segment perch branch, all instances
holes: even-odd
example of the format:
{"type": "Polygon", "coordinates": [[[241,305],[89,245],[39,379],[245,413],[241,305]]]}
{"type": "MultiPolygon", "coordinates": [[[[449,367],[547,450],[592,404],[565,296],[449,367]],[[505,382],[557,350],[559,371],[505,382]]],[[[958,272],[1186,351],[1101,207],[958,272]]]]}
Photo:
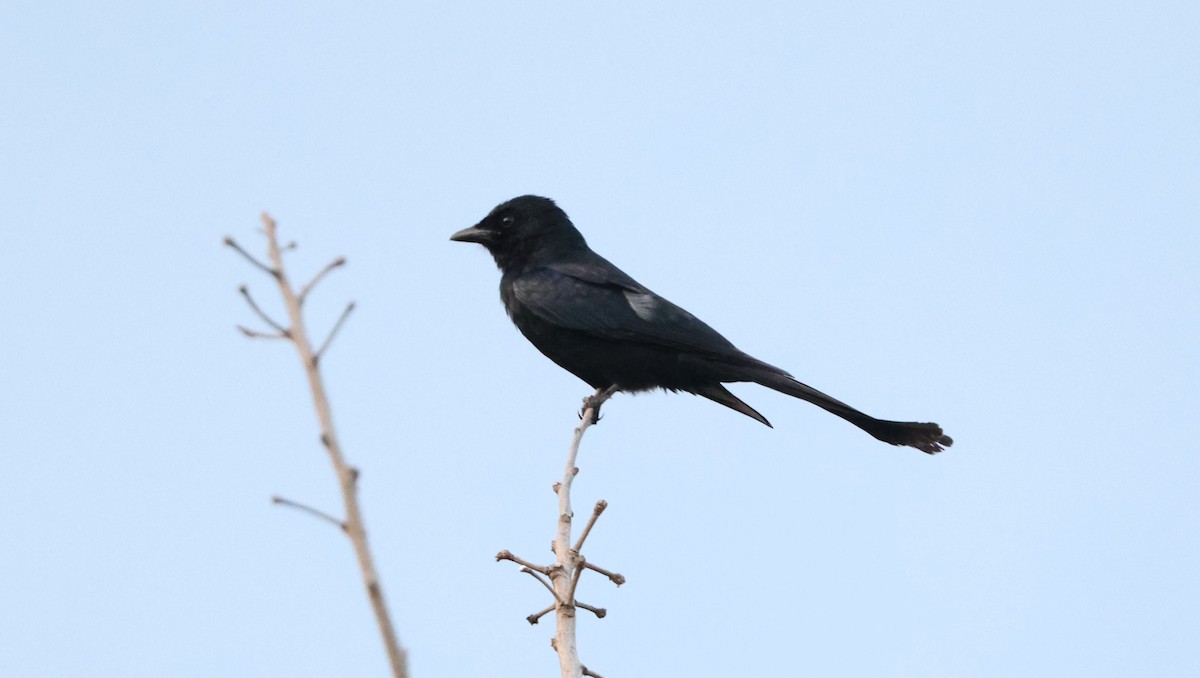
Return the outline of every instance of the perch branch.
{"type": "Polygon", "coordinates": [[[599,421],[599,411],[604,402],[616,392],[615,388],[597,389],[595,394],[584,400],[584,406],[569,449],[561,482],[556,487],[559,505],[559,515],[553,550],[556,557],[554,583],[559,603],[556,608],[556,631],[554,646],[559,656],[562,678],[582,678],[582,667],[578,654],[576,639],[576,608],[579,604],[572,597],[582,563],[579,553],[572,548],[571,533],[573,514],[570,499],[571,485],[578,472],[576,464],[580,444],[587,429],[599,421]]]}

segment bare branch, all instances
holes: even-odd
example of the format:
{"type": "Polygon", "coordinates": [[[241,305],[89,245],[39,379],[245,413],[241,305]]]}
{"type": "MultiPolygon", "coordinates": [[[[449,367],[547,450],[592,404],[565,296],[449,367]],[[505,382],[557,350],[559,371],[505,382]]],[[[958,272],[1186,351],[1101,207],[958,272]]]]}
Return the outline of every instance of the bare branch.
{"type": "MultiPolygon", "coordinates": [[[[321,433],[321,439],[337,477],[342,496],[345,521],[340,521],[330,515],[307,506],[277,497],[273,501],[302,510],[338,525],[348,537],[355,552],[366,593],[377,623],[394,678],[408,678],[407,654],[398,641],[369,546],[365,527],[358,499],[358,471],[346,461],[335,431],[331,407],[318,364],[321,351],[325,350],[353,307],[353,303],[347,308],[318,351],[313,352],[302,313],[301,300],[289,281],[283,265],[283,252],[294,247],[294,243],[281,248],[278,240],[276,222],[265,212],[262,217],[270,265],[264,264],[251,256],[231,238],[226,238],[225,244],[233,248],[254,265],[269,274],[276,280],[290,323],[290,329],[285,329],[265,314],[254,301],[244,285],[240,290],[255,313],[283,337],[291,340],[300,356],[308,382],[321,433]]],[[[323,275],[322,271],[300,293],[305,294],[323,275]]],[[[257,336],[265,333],[240,328],[248,336],[257,336]]]]}
{"type": "Polygon", "coordinates": [[[581,552],[583,544],[599,517],[608,506],[607,502],[601,498],[596,504],[592,514],[573,548],[577,552],[581,552]]]}
{"type": "Polygon", "coordinates": [[[626,582],[626,578],[622,575],[618,573],[611,572],[605,569],[586,561],[582,564],[586,568],[594,571],[605,576],[616,585],[620,586],[626,582]]]}
{"type": "Polygon", "coordinates": [[[337,321],[324,341],[314,354],[314,360],[319,361],[346,320],[350,313],[355,309],[355,302],[350,302],[345,309],[337,321]]]}
{"type": "Polygon", "coordinates": [[[297,295],[298,302],[302,305],[305,303],[308,295],[317,284],[329,273],[335,269],[346,264],[346,257],[338,257],[328,264],[320,271],[306,284],[305,284],[297,295]]]}
{"type": "Polygon", "coordinates": [[[256,330],[240,325],[236,325],[237,329],[249,338],[264,339],[268,339],[272,340],[277,339],[290,339],[287,335],[280,333],[267,333],[256,330]]]}
{"type": "MultiPolygon", "coordinates": [[[[582,437],[588,428],[599,421],[599,412],[601,405],[616,392],[616,387],[597,389],[594,395],[584,399],[584,405],[568,453],[561,481],[554,485],[559,501],[559,513],[556,534],[552,547],[557,560],[553,568],[563,576],[552,577],[557,597],[560,602],[556,610],[556,634],[553,644],[559,657],[561,674],[565,678],[576,678],[581,675],[581,663],[579,659],[576,641],[576,606],[586,609],[601,617],[605,614],[603,610],[579,604],[573,598],[584,561],[577,550],[571,547],[571,533],[573,514],[570,499],[571,486],[579,471],[576,462],[582,437]]],[[[592,523],[603,509],[599,507],[593,514],[592,523]]],[[[591,526],[581,536],[580,545],[591,526]]]]}
{"type": "Polygon", "coordinates": [[[593,613],[596,617],[601,619],[605,617],[607,613],[606,609],[594,607],[590,605],[577,601],[576,600],[575,606],[593,613]]]}
{"type": "Polygon", "coordinates": [[[522,567],[520,572],[529,574],[547,588],[554,598],[555,598],[556,602],[561,604],[561,600],[551,583],[544,578],[532,569],[528,567],[522,567]]]}
{"type": "Polygon", "coordinates": [[[243,248],[231,237],[226,236],[224,244],[232,248],[240,254],[252,264],[272,277],[278,278],[279,272],[269,267],[250,254],[243,248]]]}
{"type": "Polygon", "coordinates": [[[582,666],[582,675],[585,676],[595,678],[604,678],[599,674],[595,673],[590,670],[585,666],[582,666]]]}
{"type": "Polygon", "coordinates": [[[239,291],[243,296],[253,311],[266,323],[283,335],[290,338],[291,333],[265,313],[257,304],[252,297],[246,285],[239,286],[239,291]]]}
{"type": "Polygon", "coordinates": [[[552,604],[546,608],[536,613],[530,615],[525,619],[532,625],[536,625],[541,618],[556,608],[556,604],[552,604]]]}
{"type": "Polygon", "coordinates": [[[584,568],[581,566],[584,560],[581,556],[576,555],[574,566],[571,575],[571,581],[565,599],[569,601],[574,601],[576,589],[584,568]]]}
{"type": "Polygon", "coordinates": [[[538,572],[548,576],[550,575],[550,568],[536,565],[512,554],[509,550],[501,550],[495,557],[496,561],[507,560],[518,564],[524,567],[538,572]]]}
{"type": "Polygon", "coordinates": [[[343,531],[347,530],[344,522],[329,514],[313,507],[276,495],[271,498],[272,503],[296,509],[307,513],[334,525],[343,531]]]}

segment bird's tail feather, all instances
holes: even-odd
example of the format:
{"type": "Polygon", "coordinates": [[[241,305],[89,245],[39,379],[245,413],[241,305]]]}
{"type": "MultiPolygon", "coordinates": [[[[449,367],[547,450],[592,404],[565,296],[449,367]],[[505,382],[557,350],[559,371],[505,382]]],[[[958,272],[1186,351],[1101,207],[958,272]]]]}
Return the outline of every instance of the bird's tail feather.
{"type": "Polygon", "coordinates": [[[702,396],[746,415],[768,426],[773,428],[769,421],[761,414],[735,396],[721,385],[717,384],[692,391],[697,395],[702,396]]]}
{"type": "MultiPolygon", "coordinates": [[[[935,423],[901,422],[876,419],[852,407],[802,383],[783,373],[757,369],[747,374],[750,380],[777,391],[809,402],[852,423],[877,439],[895,445],[910,446],[932,455],[952,445],[953,440],[943,432],[940,426],[935,423]]],[[[722,402],[740,411],[738,407],[722,402]]],[[[714,400],[721,401],[706,395],[714,400]]]]}

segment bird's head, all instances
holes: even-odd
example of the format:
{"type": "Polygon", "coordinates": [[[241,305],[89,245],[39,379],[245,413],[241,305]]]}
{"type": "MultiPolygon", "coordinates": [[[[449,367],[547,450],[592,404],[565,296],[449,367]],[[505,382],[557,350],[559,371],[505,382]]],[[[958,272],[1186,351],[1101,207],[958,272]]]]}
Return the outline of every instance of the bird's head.
{"type": "Polygon", "coordinates": [[[511,199],[497,206],[476,225],[459,231],[451,236],[452,241],[479,243],[489,250],[502,270],[508,271],[558,260],[571,253],[587,249],[586,242],[565,213],[550,198],[527,195],[511,199]]]}

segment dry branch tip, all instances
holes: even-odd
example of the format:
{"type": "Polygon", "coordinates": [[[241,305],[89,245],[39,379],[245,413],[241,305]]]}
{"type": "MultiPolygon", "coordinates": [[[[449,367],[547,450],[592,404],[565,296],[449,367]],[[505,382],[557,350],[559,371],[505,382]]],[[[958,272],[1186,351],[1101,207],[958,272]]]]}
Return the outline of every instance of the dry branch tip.
{"type": "Polygon", "coordinates": [[[289,507],[309,514],[330,523],[334,525],[344,532],[348,530],[345,522],[325,512],[305,504],[276,495],[271,498],[273,504],[289,507]]]}
{"type": "Polygon", "coordinates": [[[278,332],[272,333],[267,333],[256,330],[240,325],[236,325],[236,328],[244,335],[249,338],[258,339],[289,339],[290,337],[283,333],[278,332]]]}
{"type": "Polygon", "coordinates": [[[599,517],[607,507],[607,502],[602,499],[597,502],[589,519],[579,537],[574,547],[574,551],[577,553],[581,552],[584,543],[599,517]]]}
{"type": "Polygon", "coordinates": [[[546,608],[536,613],[527,616],[526,619],[531,625],[535,625],[539,622],[540,618],[552,611],[556,608],[556,605],[551,605],[546,608]]]}
{"type": "Polygon", "coordinates": [[[608,611],[604,608],[599,608],[577,601],[576,600],[575,606],[593,613],[597,618],[602,619],[606,617],[608,611]]]}
{"type": "Polygon", "coordinates": [[[616,573],[595,565],[589,562],[585,561],[581,564],[586,568],[596,572],[606,577],[618,587],[626,583],[626,579],[623,575],[616,573]]]}
{"type": "Polygon", "coordinates": [[[519,557],[507,550],[501,550],[495,557],[497,562],[504,560],[513,562],[524,567],[548,576],[550,575],[550,568],[544,566],[540,566],[525,560],[519,557]]]}
{"type": "Polygon", "coordinates": [[[343,325],[350,314],[356,307],[355,302],[350,302],[343,311],[326,338],[314,353],[313,358],[314,363],[320,360],[343,325]]]}
{"type": "Polygon", "coordinates": [[[280,274],[277,270],[270,267],[252,255],[231,237],[226,236],[224,240],[225,245],[232,248],[253,265],[278,280],[280,274]]]}
{"type": "Polygon", "coordinates": [[[303,305],[309,294],[322,279],[333,270],[346,264],[346,259],[343,255],[335,259],[318,272],[308,283],[303,286],[297,296],[299,303],[303,305]]]}
{"type": "Polygon", "coordinates": [[[247,303],[259,318],[278,332],[287,337],[291,336],[290,331],[282,326],[263,311],[254,300],[247,286],[243,284],[239,287],[239,291],[247,303]]]}

